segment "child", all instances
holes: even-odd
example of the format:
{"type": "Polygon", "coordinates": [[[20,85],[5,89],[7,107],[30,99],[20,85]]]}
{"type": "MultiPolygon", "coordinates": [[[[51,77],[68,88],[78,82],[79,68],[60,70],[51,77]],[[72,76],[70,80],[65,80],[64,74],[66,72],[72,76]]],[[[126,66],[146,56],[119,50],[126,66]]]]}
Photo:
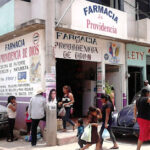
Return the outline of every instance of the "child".
{"type": "Polygon", "coordinates": [[[78,132],[77,135],[78,139],[78,143],[81,149],[82,148],[84,147],[82,146],[86,144],[86,141],[82,140],[81,141],[81,137],[84,131],[83,121],[84,120],[80,118],[79,120],[78,118],[78,125],[77,123],[78,128],[78,132]]]}
{"type": "Polygon", "coordinates": [[[99,150],[100,148],[100,141],[97,129],[98,127],[98,120],[100,117],[100,113],[98,109],[94,107],[90,107],[89,109],[88,116],[88,123],[91,124],[92,128],[91,135],[91,142],[89,142],[82,148],[79,150],[84,150],[90,147],[91,145],[96,144],[96,150],[99,150]]]}
{"type": "Polygon", "coordinates": [[[31,127],[31,123],[32,121],[30,117],[29,118],[28,109],[28,105],[26,108],[26,114],[25,112],[26,118],[25,118],[27,129],[27,134],[30,135],[31,127]]]}

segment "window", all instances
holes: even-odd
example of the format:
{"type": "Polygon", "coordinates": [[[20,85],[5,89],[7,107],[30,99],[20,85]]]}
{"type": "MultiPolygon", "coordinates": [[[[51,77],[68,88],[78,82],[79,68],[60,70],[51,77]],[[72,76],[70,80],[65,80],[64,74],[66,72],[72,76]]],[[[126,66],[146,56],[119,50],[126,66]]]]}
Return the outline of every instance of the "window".
{"type": "Polygon", "coordinates": [[[123,8],[124,4],[123,6],[124,3],[124,0],[86,0],[88,1],[100,4],[110,7],[120,10],[124,10],[124,6],[123,8]]]}
{"type": "Polygon", "coordinates": [[[136,0],[136,7],[138,8],[136,16],[137,21],[139,19],[141,19],[150,18],[150,0],[136,0]]]}

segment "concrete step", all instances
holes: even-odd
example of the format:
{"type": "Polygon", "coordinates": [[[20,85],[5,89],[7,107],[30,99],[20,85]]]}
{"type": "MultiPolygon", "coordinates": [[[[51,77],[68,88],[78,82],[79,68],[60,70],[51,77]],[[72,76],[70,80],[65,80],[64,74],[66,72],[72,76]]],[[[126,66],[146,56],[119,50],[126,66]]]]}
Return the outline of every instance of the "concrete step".
{"type": "Polygon", "coordinates": [[[57,134],[57,145],[64,145],[73,143],[77,142],[77,135],[76,137],[77,133],[77,130],[73,131],[74,130],[67,130],[67,132],[58,131],[57,134]]]}

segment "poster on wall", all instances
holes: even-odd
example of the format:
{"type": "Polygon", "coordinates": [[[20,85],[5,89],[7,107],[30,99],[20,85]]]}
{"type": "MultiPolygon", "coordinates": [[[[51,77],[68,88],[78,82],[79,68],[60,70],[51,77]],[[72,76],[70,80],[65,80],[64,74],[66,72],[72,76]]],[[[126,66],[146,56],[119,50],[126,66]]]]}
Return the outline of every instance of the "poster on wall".
{"type": "Polygon", "coordinates": [[[35,32],[19,37],[16,38],[0,44],[0,96],[2,97],[11,95],[15,95],[17,97],[32,97],[36,89],[40,86],[41,86],[43,69],[42,68],[42,57],[41,52],[42,48],[41,41],[42,35],[42,31],[40,30],[35,32]]]}
{"type": "Polygon", "coordinates": [[[67,33],[56,31],[56,35],[55,50],[55,57],[58,58],[68,59],[79,60],[89,61],[100,62],[101,60],[101,51],[98,46],[97,41],[97,39],[92,37],[85,36],[68,33],[67,33]]]}
{"type": "Polygon", "coordinates": [[[126,39],[127,37],[127,16],[126,12],[120,11],[119,10],[108,7],[98,4],[91,2],[90,2],[83,0],[77,0],[73,3],[71,13],[71,29],[87,32],[101,35],[110,36],[112,37],[126,39]]]}
{"type": "MultiPolygon", "coordinates": [[[[48,103],[48,101],[50,92],[52,89],[56,89],[56,73],[54,72],[52,73],[48,73],[45,75],[46,83],[46,99],[48,103]]],[[[55,68],[55,67],[56,66],[52,67],[55,68]]]]}

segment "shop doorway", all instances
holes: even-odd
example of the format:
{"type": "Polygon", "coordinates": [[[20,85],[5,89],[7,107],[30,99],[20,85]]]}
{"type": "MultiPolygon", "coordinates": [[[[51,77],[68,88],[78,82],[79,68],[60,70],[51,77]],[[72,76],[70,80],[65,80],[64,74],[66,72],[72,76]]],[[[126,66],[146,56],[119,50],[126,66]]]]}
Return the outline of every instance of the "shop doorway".
{"type": "Polygon", "coordinates": [[[105,66],[106,70],[105,68],[106,72],[105,81],[107,82],[114,87],[115,93],[115,105],[117,110],[123,109],[122,108],[122,75],[121,66],[115,65],[107,65],[105,66]]]}
{"type": "Polygon", "coordinates": [[[147,79],[150,83],[150,56],[147,56],[146,58],[147,68],[146,66],[147,72],[147,79]]]}
{"type": "Polygon", "coordinates": [[[140,91],[143,85],[142,72],[143,68],[137,67],[128,67],[128,72],[130,75],[130,76],[128,80],[128,93],[129,91],[128,96],[129,94],[128,104],[131,104],[132,102],[132,100],[135,94],[140,91]]]}
{"type": "Polygon", "coordinates": [[[93,62],[89,62],[73,60],[60,59],[56,59],[56,81],[57,95],[60,100],[61,100],[63,96],[62,87],[65,85],[70,85],[75,99],[74,108],[74,117],[81,117],[86,115],[88,110],[88,107],[92,105],[95,105],[96,91],[96,75],[97,63],[93,62]]]}

